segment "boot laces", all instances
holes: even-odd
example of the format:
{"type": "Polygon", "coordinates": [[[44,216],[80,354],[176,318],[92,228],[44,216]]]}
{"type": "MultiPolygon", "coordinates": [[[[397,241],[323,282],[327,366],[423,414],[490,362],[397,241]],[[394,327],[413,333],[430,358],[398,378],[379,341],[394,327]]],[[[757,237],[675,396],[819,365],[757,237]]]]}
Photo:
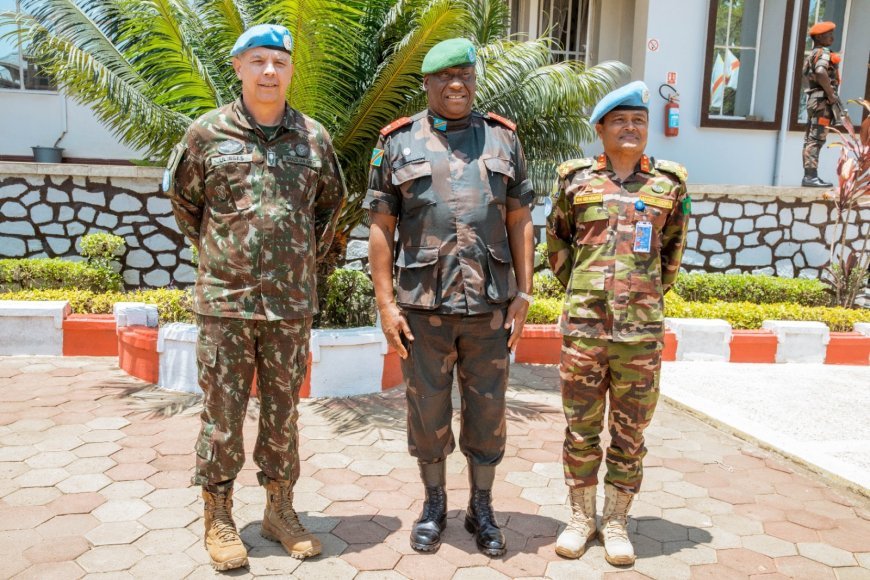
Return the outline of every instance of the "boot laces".
{"type": "Polygon", "coordinates": [[[627,522],[625,518],[613,517],[612,519],[608,520],[604,527],[605,536],[609,539],[629,541],[628,537],[627,522]]]}
{"type": "Polygon", "coordinates": [[[476,490],[474,497],[474,505],[475,513],[480,522],[493,522],[494,518],[491,501],[491,492],[488,490],[476,490]]]}
{"type": "Polygon", "coordinates": [[[213,512],[212,526],[218,538],[224,542],[231,542],[236,540],[237,531],[230,512],[228,494],[219,494],[215,495],[216,499],[213,512]]]}
{"type": "Polygon", "coordinates": [[[437,487],[427,488],[427,501],[424,502],[422,518],[424,520],[433,520],[438,518],[443,510],[442,508],[444,501],[444,493],[443,488],[437,487]]]}
{"type": "Polygon", "coordinates": [[[292,492],[289,487],[282,487],[275,497],[275,511],[284,523],[286,523],[292,532],[296,534],[305,533],[305,529],[301,523],[295,510],[292,505],[292,492]]]}
{"type": "Polygon", "coordinates": [[[570,491],[572,508],[572,515],[568,523],[567,528],[580,532],[585,532],[589,527],[588,521],[590,516],[587,512],[589,507],[585,499],[584,491],[580,489],[571,488],[570,491]],[[580,509],[573,509],[576,506],[580,506],[580,509]]]}

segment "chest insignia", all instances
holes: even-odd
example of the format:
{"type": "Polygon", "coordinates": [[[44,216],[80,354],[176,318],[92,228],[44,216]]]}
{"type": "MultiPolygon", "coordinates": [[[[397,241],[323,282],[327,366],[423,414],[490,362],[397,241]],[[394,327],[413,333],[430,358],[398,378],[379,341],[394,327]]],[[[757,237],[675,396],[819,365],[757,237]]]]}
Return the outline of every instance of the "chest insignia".
{"type": "Polygon", "coordinates": [[[674,202],[672,199],[659,197],[646,194],[640,194],[639,197],[641,202],[645,203],[647,205],[660,208],[669,210],[673,208],[674,202]]]}
{"type": "Polygon", "coordinates": [[[310,149],[308,145],[304,143],[300,143],[296,145],[294,149],[296,154],[300,157],[306,157],[310,154],[310,149]]]}
{"type": "Polygon", "coordinates": [[[374,167],[380,167],[383,161],[384,149],[374,148],[372,152],[371,158],[370,165],[374,167]]]}
{"type": "Polygon", "coordinates": [[[220,166],[229,163],[249,163],[253,162],[253,154],[243,154],[241,155],[225,155],[211,158],[210,161],[212,167],[220,166]]]}
{"type": "Polygon", "coordinates": [[[226,155],[230,155],[238,153],[244,150],[244,146],[241,142],[233,140],[227,140],[218,145],[218,151],[222,154],[226,155]]]}
{"type": "Polygon", "coordinates": [[[433,116],[433,127],[437,130],[442,131],[442,132],[447,130],[447,122],[445,119],[441,119],[433,116]]]}
{"type": "Polygon", "coordinates": [[[603,202],[604,198],[604,194],[599,192],[592,192],[588,193],[583,193],[575,196],[573,201],[574,205],[586,204],[593,203],[598,203],[603,202]]]}

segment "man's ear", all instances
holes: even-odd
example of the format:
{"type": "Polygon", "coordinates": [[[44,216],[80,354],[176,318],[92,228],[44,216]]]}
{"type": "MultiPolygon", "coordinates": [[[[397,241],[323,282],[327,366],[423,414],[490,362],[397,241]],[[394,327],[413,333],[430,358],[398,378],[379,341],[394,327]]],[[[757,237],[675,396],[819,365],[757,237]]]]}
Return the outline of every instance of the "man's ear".
{"type": "Polygon", "coordinates": [[[242,64],[240,58],[236,56],[232,58],[232,65],[238,79],[241,80],[240,69],[242,64]]]}

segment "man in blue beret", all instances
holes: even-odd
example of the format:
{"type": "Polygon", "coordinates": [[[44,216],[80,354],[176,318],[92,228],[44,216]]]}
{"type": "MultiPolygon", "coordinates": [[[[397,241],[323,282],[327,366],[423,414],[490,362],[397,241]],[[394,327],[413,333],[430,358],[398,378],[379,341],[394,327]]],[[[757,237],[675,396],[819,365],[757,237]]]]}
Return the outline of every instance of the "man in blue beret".
{"type": "Polygon", "coordinates": [[[254,374],[260,403],[259,432],[254,451],[259,481],[268,494],[260,534],[283,545],[293,558],[305,558],[321,553],[320,541],[304,529],[293,507],[293,487],[300,473],[297,426],[299,390],[305,374],[312,317],[317,311],[316,268],[330,246],[345,190],[329,134],[319,123],[286,105],[286,94],[293,72],[291,33],[281,25],[256,25],[241,34],[231,52],[232,65],[241,83],[241,98],[195,120],[172,153],[162,187],[171,200],[179,228],[200,251],[193,306],[199,328],[197,350],[199,381],[204,397],[193,484],[201,485],[205,506],[205,544],[215,570],[227,570],[247,565],[247,553],[231,516],[233,482],[245,462],[242,428],[254,374]]]}
{"type": "Polygon", "coordinates": [[[468,39],[456,38],[440,42],[428,52],[421,65],[429,108],[413,116],[399,119],[384,128],[372,156],[366,204],[371,218],[370,261],[382,326],[389,343],[400,353],[407,390],[409,452],[417,459],[426,495],[422,513],[412,528],[410,542],[415,551],[437,551],[446,522],[446,458],[453,450],[451,390],[456,372],[462,401],[459,446],[467,460],[471,491],[464,528],[473,534],[479,550],[492,557],[505,554],[505,539],[493,511],[491,494],[497,465],[503,458],[506,438],[505,401],[510,351],[518,342],[532,297],[533,245],[530,205],[534,198],[523,152],[512,122],[493,113],[481,114],[472,110],[476,89],[476,50],[468,39]],[[396,267],[395,295],[393,280],[394,263],[396,267]]]}
{"type": "Polygon", "coordinates": [[[596,492],[602,453],[600,442],[607,397],[610,407],[608,423],[612,440],[606,454],[605,498],[600,533],[607,562],[616,565],[631,565],[636,557],[627,530],[627,514],[642,481],[642,460],[646,452],[643,431],[650,424],[657,401],[663,339],[663,296],[675,281],[680,266],[691,204],[686,189],[686,170],[679,164],[662,160],[656,161],[645,154],[649,119],[647,86],[638,80],[610,93],[595,106],[590,119],[603,145],[604,153],[596,158],[569,160],[558,167],[557,197],[547,223],[549,258],[553,273],[567,289],[560,324],[563,340],[560,374],[563,404],[567,425],[563,456],[565,477],[570,490],[572,518],[557,540],[556,552],[563,557],[579,558],[596,532],[596,492]]]}

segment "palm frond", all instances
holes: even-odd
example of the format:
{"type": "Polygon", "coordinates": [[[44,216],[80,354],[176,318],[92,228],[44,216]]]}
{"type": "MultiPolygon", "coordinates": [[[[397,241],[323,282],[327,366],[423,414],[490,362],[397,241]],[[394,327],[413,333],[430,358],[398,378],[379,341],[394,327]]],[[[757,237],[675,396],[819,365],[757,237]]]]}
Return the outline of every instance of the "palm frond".
{"type": "Polygon", "coordinates": [[[503,0],[463,0],[464,7],[469,15],[465,22],[462,33],[478,46],[484,46],[506,36],[509,30],[510,22],[510,8],[508,3],[503,0]]]}

